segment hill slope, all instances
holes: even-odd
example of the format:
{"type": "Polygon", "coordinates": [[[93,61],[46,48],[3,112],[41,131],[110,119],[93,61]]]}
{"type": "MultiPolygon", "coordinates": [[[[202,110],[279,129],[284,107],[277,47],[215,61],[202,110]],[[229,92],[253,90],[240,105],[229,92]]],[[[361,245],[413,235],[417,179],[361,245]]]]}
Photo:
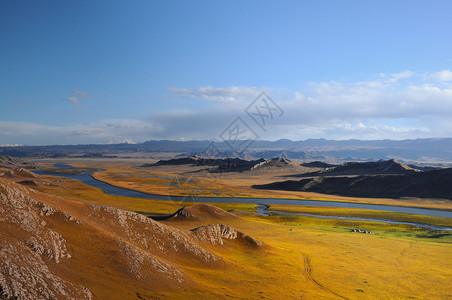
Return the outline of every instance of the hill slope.
{"type": "Polygon", "coordinates": [[[205,245],[206,240],[216,240],[221,241],[235,236],[225,235],[225,228],[248,243],[253,240],[225,225],[216,225],[191,231],[178,229],[150,219],[142,215],[128,211],[86,203],[82,203],[44,194],[0,177],[0,238],[2,242],[0,246],[0,299],[89,299],[93,298],[114,299],[135,298],[142,293],[149,296],[176,292],[197,287],[186,268],[213,269],[224,268],[227,263],[219,256],[211,251],[214,245],[205,245]]]}
{"type": "Polygon", "coordinates": [[[416,172],[411,174],[399,175],[382,175],[347,177],[325,177],[319,176],[312,178],[302,179],[298,181],[291,180],[261,185],[254,185],[253,188],[264,189],[299,191],[306,191],[330,194],[344,195],[344,196],[397,198],[404,197],[435,198],[452,199],[452,168],[423,172],[416,172]]]}
{"type": "Polygon", "coordinates": [[[0,168],[35,168],[35,164],[26,160],[19,158],[13,157],[6,155],[0,155],[0,168]]]}
{"type": "Polygon", "coordinates": [[[329,167],[323,170],[317,172],[307,173],[299,175],[300,177],[321,176],[355,175],[385,174],[407,174],[414,173],[419,171],[399,162],[399,161],[392,159],[386,161],[382,160],[371,162],[347,162],[337,166],[329,167]]]}

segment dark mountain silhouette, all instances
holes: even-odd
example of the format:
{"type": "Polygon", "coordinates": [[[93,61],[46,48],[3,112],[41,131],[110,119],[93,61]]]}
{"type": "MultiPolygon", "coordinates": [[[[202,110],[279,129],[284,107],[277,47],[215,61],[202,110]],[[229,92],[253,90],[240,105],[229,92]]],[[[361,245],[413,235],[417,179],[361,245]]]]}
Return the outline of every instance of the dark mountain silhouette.
{"type": "Polygon", "coordinates": [[[145,167],[157,166],[166,165],[191,165],[209,167],[213,167],[220,171],[241,171],[250,170],[254,166],[266,160],[263,159],[253,160],[246,160],[238,158],[223,158],[219,159],[211,158],[204,158],[196,155],[187,157],[171,159],[167,160],[161,160],[156,163],[152,164],[146,164],[142,166],[145,167]]]}
{"type": "Polygon", "coordinates": [[[301,165],[305,167],[320,168],[327,168],[336,167],[337,165],[327,163],[320,161],[311,161],[313,162],[302,163],[301,165]]]}
{"type": "Polygon", "coordinates": [[[312,178],[301,179],[297,181],[291,180],[261,185],[256,185],[252,188],[263,189],[316,192],[321,193],[347,196],[385,198],[417,197],[420,198],[440,198],[452,200],[452,168],[442,169],[424,172],[417,172],[401,175],[365,175],[353,177],[347,177],[343,176],[337,177],[325,177],[319,176],[312,178]]]}
{"type": "Polygon", "coordinates": [[[299,172],[303,170],[303,167],[299,164],[285,158],[278,157],[280,158],[265,159],[261,158],[256,160],[246,160],[238,158],[220,158],[216,159],[212,158],[204,158],[196,155],[194,156],[184,157],[166,160],[161,160],[153,164],[146,164],[141,167],[147,167],[171,165],[191,165],[203,167],[209,167],[209,172],[236,172],[251,171],[284,170],[294,172],[298,171],[299,172]]]}
{"type": "MultiPolygon", "coordinates": [[[[385,161],[381,160],[374,162],[348,162],[337,166],[329,167],[323,170],[315,172],[300,174],[299,177],[324,176],[352,175],[388,174],[407,174],[421,171],[420,170],[414,169],[393,159],[385,161]]],[[[322,164],[317,163],[318,166],[322,164]]]]}

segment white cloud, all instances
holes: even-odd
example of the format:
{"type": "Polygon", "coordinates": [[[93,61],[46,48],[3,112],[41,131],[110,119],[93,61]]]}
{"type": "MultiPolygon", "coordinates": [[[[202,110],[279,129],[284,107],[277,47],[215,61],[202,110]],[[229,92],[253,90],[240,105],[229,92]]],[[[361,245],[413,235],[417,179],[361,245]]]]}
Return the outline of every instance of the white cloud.
{"type": "Polygon", "coordinates": [[[386,81],[393,83],[397,82],[402,79],[405,79],[413,77],[415,74],[411,71],[406,71],[399,73],[391,74],[388,80],[386,81]]]}
{"type": "Polygon", "coordinates": [[[73,103],[78,103],[76,104],[80,103],[80,100],[78,98],[74,97],[68,97],[67,100],[73,103]]]}
{"type": "MultiPolygon", "coordinates": [[[[218,102],[215,107],[205,107],[200,110],[171,111],[154,115],[153,120],[160,127],[159,136],[168,138],[215,139],[233,119],[240,115],[264,139],[290,138],[295,139],[316,138],[320,137],[338,139],[344,138],[379,139],[389,138],[396,139],[423,137],[452,136],[452,131],[448,130],[452,127],[452,89],[437,82],[425,74],[418,74],[411,71],[406,71],[401,73],[380,75],[376,80],[347,83],[331,82],[308,83],[305,89],[293,91],[291,96],[277,94],[282,92],[274,89],[271,94],[272,98],[284,110],[284,116],[272,123],[267,132],[262,132],[243,112],[247,105],[253,101],[253,97],[231,103],[218,102]],[[441,125],[433,120],[444,120],[441,125]]],[[[201,96],[200,89],[184,90],[187,94],[201,96]]],[[[216,88],[215,91],[223,91],[228,88],[216,88]]]]}
{"type": "Polygon", "coordinates": [[[433,74],[432,73],[432,78],[441,81],[452,81],[452,72],[449,70],[442,70],[444,71],[437,72],[433,74]]]}
{"type": "MultiPolygon", "coordinates": [[[[269,94],[278,106],[284,111],[284,115],[270,124],[266,132],[262,131],[243,111],[262,90],[255,87],[202,87],[193,89],[175,88],[167,88],[174,96],[214,101],[209,104],[202,102],[184,109],[156,110],[146,118],[139,120],[124,119],[102,120],[92,123],[61,127],[19,122],[0,122],[0,143],[11,144],[105,143],[110,142],[141,142],[153,139],[216,139],[233,120],[239,116],[263,139],[275,140],[281,138],[288,138],[296,140],[311,138],[346,139],[352,138],[365,139],[398,139],[428,137],[452,137],[452,86],[443,80],[448,73],[444,71],[433,73],[423,74],[407,71],[395,74],[376,75],[372,80],[347,83],[334,81],[328,82],[309,83],[304,88],[290,91],[273,89],[269,94]]],[[[69,102],[80,103],[79,99],[70,96],[69,102]]]]}
{"type": "Polygon", "coordinates": [[[94,97],[85,92],[78,90],[72,90],[72,94],[73,93],[80,96],[80,97],[85,98],[90,98],[94,97]]]}
{"type": "Polygon", "coordinates": [[[119,120],[106,120],[88,124],[79,124],[68,126],[56,126],[44,125],[28,122],[6,122],[0,121],[0,143],[16,144],[37,145],[64,144],[88,144],[92,143],[127,142],[132,143],[135,141],[146,141],[150,137],[155,136],[152,123],[149,122],[125,119],[119,120]]]}
{"type": "Polygon", "coordinates": [[[240,100],[248,99],[257,97],[263,89],[255,87],[239,87],[235,86],[222,88],[217,88],[209,86],[204,87],[200,87],[195,89],[190,89],[174,87],[168,87],[167,89],[171,92],[173,96],[181,98],[191,98],[203,100],[223,102],[232,102],[240,100]]]}

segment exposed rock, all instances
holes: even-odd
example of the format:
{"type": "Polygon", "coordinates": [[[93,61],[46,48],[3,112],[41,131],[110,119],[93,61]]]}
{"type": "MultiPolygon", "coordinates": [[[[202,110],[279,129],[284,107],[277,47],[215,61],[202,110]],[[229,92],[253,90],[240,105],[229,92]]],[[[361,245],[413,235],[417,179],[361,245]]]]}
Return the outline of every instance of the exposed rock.
{"type": "Polygon", "coordinates": [[[159,276],[164,277],[167,281],[171,281],[175,284],[180,284],[186,281],[185,276],[178,268],[176,268],[162,260],[152,256],[147,252],[139,248],[129,244],[123,241],[119,241],[119,247],[124,257],[126,258],[129,265],[129,269],[128,270],[135,278],[140,279],[145,276],[151,272],[155,273],[156,272],[160,273],[159,276]]]}
{"type": "Polygon", "coordinates": [[[97,226],[105,228],[114,233],[122,236],[128,241],[133,243],[143,249],[151,251],[159,255],[167,255],[168,249],[184,257],[191,257],[208,264],[220,262],[221,258],[207,251],[194,241],[191,238],[188,232],[174,228],[148,218],[141,214],[114,208],[95,205],[90,205],[93,210],[90,216],[90,221],[95,222],[97,226]]]}
{"type": "Polygon", "coordinates": [[[2,299],[67,299],[71,298],[84,299],[91,299],[91,293],[85,288],[72,284],[53,274],[49,269],[47,259],[57,264],[63,259],[69,259],[71,256],[67,250],[66,241],[58,232],[46,228],[46,222],[42,219],[41,212],[44,206],[34,199],[28,189],[0,178],[0,239],[2,243],[0,249],[0,294],[2,299]]]}
{"type": "Polygon", "coordinates": [[[9,178],[13,178],[15,176],[13,172],[14,171],[8,170],[10,171],[3,172],[2,177],[9,178]]]}
{"type": "Polygon", "coordinates": [[[15,175],[23,177],[35,178],[39,178],[40,176],[37,175],[26,169],[22,168],[15,168],[14,171],[15,175]]]}
{"type": "Polygon", "coordinates": [[[9,156],[7,155],[0,155],[0,167],[5,168],[36,168],[35,164],[26,160],[9,156]]]}
{"type": "Polygon", "coordinates": [[[9,170],[1,174],[1,177],[8,178],[22,177],[31,178],[39,178],[41,177],[33,173],[26,169],[22,168],[16,168],[13,170],[9,170]]]}
{"type": "Polygon", "coordinates": [[[39,254],[33,251],[18,241],[11,241],[7,244],[3,244],[0,250],[0,261],[2,262],[0,266],[0,299],[92,299],[92,294],[86,287],[78,286],[66,281],[52,273],[39,254]]]}
{"type": "Polygon", "coordinates": [[[247,235],[227,225],[221,224],[215,224],[199,227],[192,230],[192,231],[201,241],[209,243],[213,245],[222,245],[224,244],[223,240],[224,238],[233,240],[236,239],[240,241],[249,246],[256,247],[260,247],[264,245],[262,242],[247,235]]]}
{"type": "Polygon", "coordinates": [[[292,164],[293,163],[289,160],[285,158],[281,157],[277,158],[268,159],[257,164],[252,167],[251,170],[255,170],[260,169],[271,167],[279,167],[277,168],[285,167],[292,164]]]}

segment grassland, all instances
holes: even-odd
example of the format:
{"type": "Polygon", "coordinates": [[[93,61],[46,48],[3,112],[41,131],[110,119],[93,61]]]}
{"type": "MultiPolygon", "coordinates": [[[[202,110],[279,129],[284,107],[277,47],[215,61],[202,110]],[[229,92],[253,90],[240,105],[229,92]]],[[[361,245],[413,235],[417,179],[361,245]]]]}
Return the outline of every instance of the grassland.
{"type": "MultiPolygon", "coordinates": [[[[364,221],[322,219],[303,216],[273,216],[265,217],[254,215],[255,204],[214,203],[225,210],[239,210],[248,213],[240,213],[240,218],[223,221],[235,228],[263,241],[269,247],[264,251],[245,251],[233,243],[228,247],[213,249],[230,263],[225,269],[205,269],[194,266],[187,267],[187,271],[196,283],[197,288],[183,292],[185,298],[210,297],[215,298],[292,299],[303,297],[303,299],[446,299],[452,297],[450,282],[452,275],[452,239],[450,235],[443,235],[411,226],[364,221]],[[373,234],[361,234],[350,231],[354,228],[370,229],[373,234]]],[[[45,192],[86,203],[96,203],[129,210],[153,214],[171,214],[184,205],[192,205],[196,203],[182,203],[112,196],[74,180],[49,176],[47,180],[53,185],[40,185],[36,188],[45,192]]],[[[119,186],[154,193],[158,191],[162,194],[167,193],[168,186],[165,177],[192,175],[174,170],[158,172],[138,169],[135,164],[120,164],[106,163],[97,166],[108,172],[96,173],[95,177],[119,186]]],[[[451,219],[352,209],[274,205],[270,208],[282,211],[330,215],[354,216],[417,222],[451,227],[451,219]]],[[[195,177],[206,189],[219,190],[221,196],[228,195],[261,197],[263,192],[245,188],[249,183],[258,179],[240,180],[240,175],[228,180],[227,176],[217,179],[195,177]]],[[[216,221],[203,219],[191,221],[167,221],[169,225],[184,229],[190,229],[216,221]]],[[[386,199],[370,199],[381,204],[397,204],[401,202],[415,207],[418,200],[409,201],[386,199]]],[[[434,208],[450,208],[450,204],[435,200],[428,200],[421,204],[434,208]]],[[[152,293],[141,290],[138,296],[149,299],[152,293]]],[[[277,192],[265,194],[271,197],[293,195],[277,192]]],[[[181,295],[162,292],[161,297],[177,297],[181,295]]],[[[78,162],[78,167],[89,168],[93,164],[78,162]]],[[[332,200],[322,195],[315,199],[332,200]]],[[[344,201],[344,197],[337,197],[336,201],[344,201]]],[[[352,200],[366,202],[367,198],[352,200]]]]}
{"type": "Polygon", "coordinates": [[[241,197],[301,199],[323,201],[334,201],[403,206],[438,209],[452,210],[452,201],[442,199],[408,198],[395,199],[383,198],[366,198],[348,197],[307,192],[299,192],[268,190],[258,190],[251,188],[252,185],[269,183],[286,178],[287,174],[282,171],[273,170],[269,172],[242,172],[210,173],[203,171],[199,172],[199,167],[193,166],[163,166],[148,168],[139,167],[150,161],[130,160],[117,161],[119,160],[74,159],[76,160],[46,160],[44,164],[46,168],[51,168],[53,162],[63,162],[82,169],[105,169],[106,171],[92,173],[94,178],[116,186],[152,194],[165,195],[190,195],[212,197],[241,197]]]}

